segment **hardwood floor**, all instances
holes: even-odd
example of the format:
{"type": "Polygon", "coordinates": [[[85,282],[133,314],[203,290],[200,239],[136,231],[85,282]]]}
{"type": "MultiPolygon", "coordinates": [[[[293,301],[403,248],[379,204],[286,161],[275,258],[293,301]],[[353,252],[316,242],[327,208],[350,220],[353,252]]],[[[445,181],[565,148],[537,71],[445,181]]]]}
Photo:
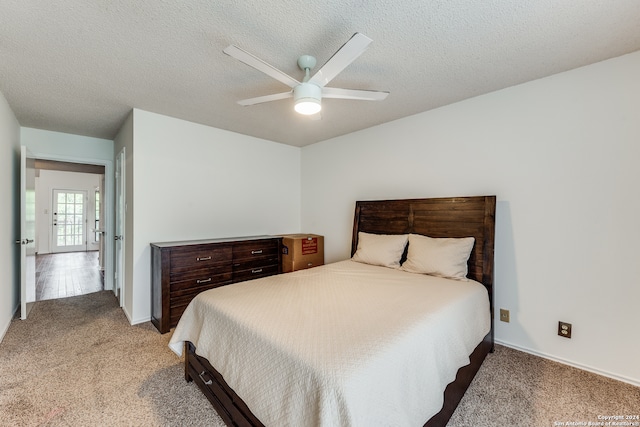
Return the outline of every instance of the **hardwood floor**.
{"type": "Polygon", "coordinates": [[[97,251],[78,252],[38,255],[36,257],[36,301],[69,297],[100,291],[104,289],[103,277],[99,268],[97,251]]]}

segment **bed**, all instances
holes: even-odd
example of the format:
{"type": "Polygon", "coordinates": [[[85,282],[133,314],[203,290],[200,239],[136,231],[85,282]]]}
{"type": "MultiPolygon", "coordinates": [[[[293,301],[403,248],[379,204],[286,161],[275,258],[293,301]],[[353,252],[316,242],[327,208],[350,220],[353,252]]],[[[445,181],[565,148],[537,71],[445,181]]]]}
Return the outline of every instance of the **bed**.
{"type": "Polygon", "coordinates": [[[353,229],[351,259],[308,270],[241,283],[204,292],[194,299],[176,328],[169,345],[178,354],[185,350],[185,379],[196,383],[226,423],[231,426],[294,425],[408,425],[445,426],[487,354],[493,350],[493,261],[495,217],[495,196],[368,201],[356,202],[353,229]],[[441,242],[471,240],[463,277],[454,280],[411,270],[417,249],[433,240],[421,236],[429,236],[441,242]],[[400,269],[364,261],[365,248],[381,241],[393,242],[400,269]],[[409,243],[398,243],[406,235],[409,243]]]}

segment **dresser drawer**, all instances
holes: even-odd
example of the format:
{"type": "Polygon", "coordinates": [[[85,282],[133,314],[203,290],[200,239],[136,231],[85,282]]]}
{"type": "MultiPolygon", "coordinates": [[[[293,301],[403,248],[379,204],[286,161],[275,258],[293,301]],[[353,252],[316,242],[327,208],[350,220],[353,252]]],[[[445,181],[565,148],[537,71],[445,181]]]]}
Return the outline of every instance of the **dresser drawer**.
{"type": "Polygon", "coordinates": [[[233,260],[234,264],[239,261],[244,260],[278,257],[279,249],[279,240],[271,239],[269,240],[262,240],[242,242],[234,244],[233,249],[233,260]]]}
{"type": "Polygon", "coordinates": [[[189,303],[195,296],[193,296],[182,305],[177,306],[173,306],[169,308],[169,321],[168,328],[173,328],[176,326],[187,307],[189,303]]]}
{"type": "Polygon", "coordinates": [[[182,314],[192,300],[199,294],[205,291],[218,287],[230,284],[231,282],[229,273],[229,280],[213,284],[200,286],[196,288],[186,289],[170,292],[170,299],[169,310],[170,312],[170,327],[176,326],[182,314]]]}
{"type": "Polygon", "coordinates": [[[171,282],[183,281],[193,279],[207,279],[208,277],[226,273],[232,271],[232,265],[228,262],[224,263],[215,264],[209,267],[193,268],[189,270],[185,270],[181,269],[177,271],[171,270],[169,275],[171,282]]]}
{"type": "Polygon", "coordinates": [[[171,265],[171,273],[174,274],[192,270],[205,268],[223,264],[227,264],[232,261],[233,250],[231,245],[208,247],[204,246],[199,248],[177,248],[172,250],[170,259],[171,265]]]}
{"type": "Polygon", "coordinates": [[[197,289],[205,287],[213,287],[218,285],[231,283],[232,277],[232,272],[228,265],[217,269],[198,270],[173,278],[170,284],[170,291],[172,295],[181,290],[197,289]]]}
{"type": "Polygon", "coordinates": [[[239,270],[234,269],[233,276],[233,282],[237,282],[249,280],[274,275],[279,273],[279,266],[277,263],[271,265],[254,267],[249,269],[239,270]]]}
{"type": "Polygon", "coordinates": [[[200,288],[180,290],[182,291],[171,292],[171,297],[170,306],[172,309],[178,307],[186,307],[192,299],[200,293],[221,286],[231,283],[229,282],[225,283],[218,283],[213,285],[198,287],[200,288]]]}
{"type": "Polygon", "coordinates": [[[197,294],[208,289],[204,289],[199,292],[187,292],[183,295],[176,296],[172,294],[171,299],[170,307],[172,312],[172,318],[173,316],[173,312],[180,309],[182,313],[191,301],[197,294]]]}
{"type": "Polygon", "coordinates": [[[258,257],[252,259],[248,259],[237,261],[233,263],[233,273],[240,271],[253,269],[257,269],[274,265],[278,264],[278,259],[277,255],[258,257]]]}

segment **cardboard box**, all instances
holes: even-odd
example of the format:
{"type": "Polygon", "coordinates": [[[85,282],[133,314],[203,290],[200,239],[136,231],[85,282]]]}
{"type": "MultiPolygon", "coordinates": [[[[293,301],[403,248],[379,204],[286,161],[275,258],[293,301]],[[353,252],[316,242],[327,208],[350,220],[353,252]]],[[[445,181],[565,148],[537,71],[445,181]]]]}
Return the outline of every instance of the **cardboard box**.
{"type": "Polygon", "coordinates": [[[291,235],[283,235],[282,260],[282,269],[283,273],[305,269],[325,264],[324,263],[324,240],[323,236],[312,234],[293,234],[291,235]]]}

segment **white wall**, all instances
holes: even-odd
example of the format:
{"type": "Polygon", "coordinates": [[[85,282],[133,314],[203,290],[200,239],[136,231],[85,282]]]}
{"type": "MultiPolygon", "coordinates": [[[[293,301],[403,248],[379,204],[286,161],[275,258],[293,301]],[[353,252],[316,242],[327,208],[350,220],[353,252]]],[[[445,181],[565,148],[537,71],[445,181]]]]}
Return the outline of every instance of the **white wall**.
{"type": "Polygon", "coordinates": [[[13,243],[20,238],[19,204],[19,192],[20,125],[3,95],[0,91],[0,200],[3,200],[0,204],[0,342],[4,336],[15,312],[19,305],[20,290],[19,281],[19,246],[13,243]]]}
{"type": "Polygon", "coordinates": [[[109,161],[113,160],[113,141],[109,140],[32,128],[22,127],[20,131],[23,144],[27,145],[32,154],[37,158],[43,158],[55,160],[74,161],[78,163],[99,164],[103,163],[92,163],[92,161],[109,161]]]}
{"type": "Polygon", "coordinates": [[[498,199],[496,224],[495,295],[496,307],[511,310],[511,323],[496,321],[496,337],[499,342],[640,385],[639,341],[640,263],[637,243],[640,239],[640,166],[640,52],[635,53],[518,86],[302,148],[302,230],[325,235],[326,258],[329,262],[348,258],[355,200],[372,199],[496,194],[498,199]],[[557,321],[573,323],[572,340],[557,336],[557,321]]]}
{"type": "Polygon", "coordinates": [[[150,242],[299,232],[300,228],[300,148],[276,143],[139,110],[133,110],[133,170],[131,179],[134,209],[129,206],[133,216],[132,234],[127,231],[129,241],[133,246],[126,256],[133,264],[133,294],[132,323],[150,320],[150,242]]]}
{"type": "Polygon", "coordinates": [[[87,250],[98,250],[98,243],[95,239],[95,234],[91,231],[94,227],[95,215],[95,191],[100,185],[101,175],[97,174],[48,170],[39,170],[36,177],[36,228],[37,236],[36,241],[38,254],[46,254],[52,252],[53,212],[53,190],[82,190],[87,192],[88,201],[86,207],[87,250]]]}

